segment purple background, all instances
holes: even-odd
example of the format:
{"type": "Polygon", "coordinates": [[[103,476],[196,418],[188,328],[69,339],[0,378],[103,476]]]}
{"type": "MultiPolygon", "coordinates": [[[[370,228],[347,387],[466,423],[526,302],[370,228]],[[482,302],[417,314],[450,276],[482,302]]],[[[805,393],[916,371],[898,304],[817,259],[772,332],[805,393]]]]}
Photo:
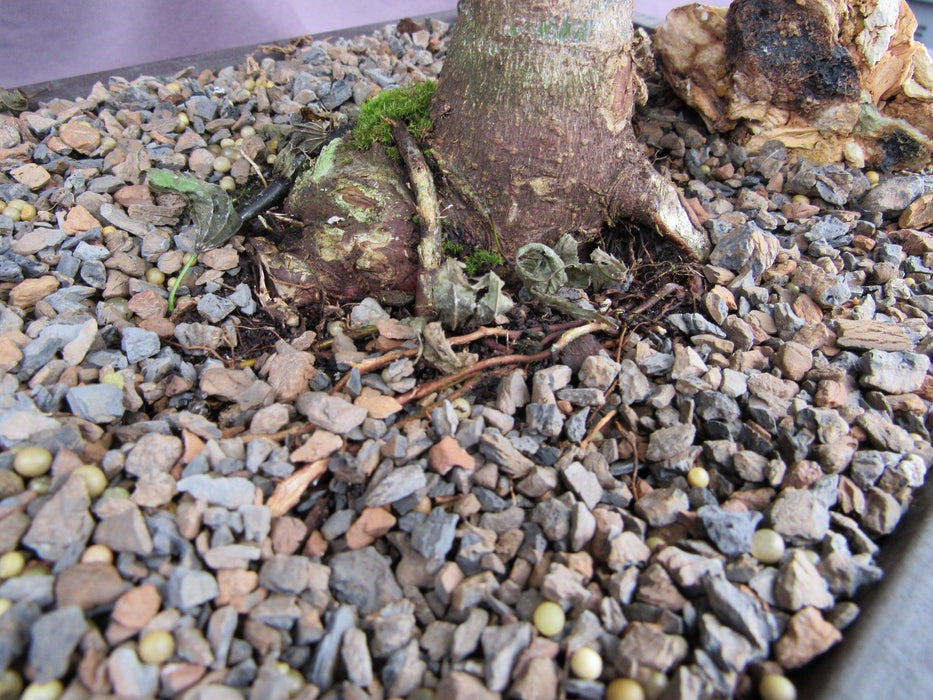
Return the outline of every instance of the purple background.
{"type": "MultiPolygon", "coordinates": [[[[454,10],[456,0],[255,0],[2,0],[0,26],[0,86],[12,87],[176,57],[186,56],[397,19],[454,10]]],[[[636,0],[636,12],[662,18],[671,7],[685,3],[676,1],[636,0]]],[[[728,0],[713,0],[709,4],[727,5],[728,0]]]]}

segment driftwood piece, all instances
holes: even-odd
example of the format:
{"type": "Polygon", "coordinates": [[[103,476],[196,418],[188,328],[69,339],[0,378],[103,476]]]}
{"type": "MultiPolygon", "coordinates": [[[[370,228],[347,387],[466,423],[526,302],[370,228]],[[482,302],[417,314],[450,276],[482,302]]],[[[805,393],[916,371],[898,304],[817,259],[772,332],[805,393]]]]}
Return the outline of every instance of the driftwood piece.
{"type": "Polygon", "coordinates": [[[900,0],[816,0],[804,3],[793,0],[735,0],[728,9],[692,4],[672,10],[653,38],[664,77],[681,98],[696,109],[712,130],[743,136],[749,150],[756,151],[767,141],[778,139],[817,163],[847,162],[850,166],[886,169],[921,168],[929,163],[933,144],[933,64],[925,46],[913,39],[918,24],[907,3],[900,0]]]}

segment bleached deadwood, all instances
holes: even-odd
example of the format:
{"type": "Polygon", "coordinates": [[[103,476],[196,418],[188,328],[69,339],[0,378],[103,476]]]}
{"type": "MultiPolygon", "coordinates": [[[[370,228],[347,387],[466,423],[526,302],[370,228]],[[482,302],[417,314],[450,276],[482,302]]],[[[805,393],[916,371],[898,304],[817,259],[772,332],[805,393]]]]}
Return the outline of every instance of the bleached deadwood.
{"type": "Polygon", "coordinates": [[[767,141],[776,139],[820,163],[840,162],[885,169],[918,168],[928,165],[933,145],[933,63],[924,45],[914,40],[917,22],[907,3],[900,0],[815,0],[805,3],[792,0],[735,0],[728,9],[694,4],[672,10],[654,37],[663,75],[678,95],[698,111],[711,129],[721,132],[733,131],[754,152],[767,141]]]}

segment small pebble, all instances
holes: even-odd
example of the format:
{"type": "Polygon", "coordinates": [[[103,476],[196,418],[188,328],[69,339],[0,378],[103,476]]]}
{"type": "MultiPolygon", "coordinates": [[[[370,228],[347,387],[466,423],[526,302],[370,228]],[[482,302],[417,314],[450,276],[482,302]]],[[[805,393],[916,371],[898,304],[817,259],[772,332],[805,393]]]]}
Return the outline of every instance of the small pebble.
{"type": "Polygon", "coordinates": [[[616,678],[607,685],[605,696],[605,700],[645,700],[646,696],[644,689],[637,681],[627,678],[616,678]]]}
{"type": "Polygon", "coordinates": [[[687,479],[690,486],[697,488],[708,488],[710,481],[710,476],[708,471],[702,467],[692,467],[687,474],[687,479]]]}
{"type": "Polygon", "coordinates": [[[570,666],[573,673],[579,678],[586,680],[595,680],[599,678],[602,672],[603,666],[602,658],[598,652],[588,647],[582,647],[573,654],[570,661],[570,666]]]}
{"type": "Polygon", "coordinates": [[[0,579],[9,579],[20,575],[24,570],[26,559],[22,552],[18,551],[11,551],[0,555],[0,579]]]}
{"type": "Polygon", "coordinates": [[[762,700],[796,700],[797,696],[796,688],[791,680],[785,676],[777,674],[768,674],[764,676],[759,684],[759,690],[762,700]]]}
{"type": "Polygon", "coordinates": [[[47,473],[51,466],[53,459],[52,453],[44,447],[32,446],[21,449],[17,452],[13,461],[13,468],[22,476],[28,478],[40,476],[47,473]]]}
{"type": "Polygon", "coordinates": [[[761,562],[767,564],[772,564],[781,560],[785,550],[785,543],[783,537],[772,529],[767,528],[763,528],[756,531],[753,536],[752,545],[752,555],[761,562]]]}
{"type": "Polygon", "coordinates": [[[539,604],[534,613],[533,620],[535,626],[540,633],[546,636],[551,637],[558,635],[563,630],[566,620],[565,614],[561,606],[554,602],[550,601],[546,601],[539,604]]]}
{"type": "Polygon", "coordinates": [[[175,640],[173,636],[170,632],[163,630],[155,630],[145,634],[139,641],[138,650],[139,657],[144,663],[158,665],[167,661],[173,656],[175,649],[175,640]]]}

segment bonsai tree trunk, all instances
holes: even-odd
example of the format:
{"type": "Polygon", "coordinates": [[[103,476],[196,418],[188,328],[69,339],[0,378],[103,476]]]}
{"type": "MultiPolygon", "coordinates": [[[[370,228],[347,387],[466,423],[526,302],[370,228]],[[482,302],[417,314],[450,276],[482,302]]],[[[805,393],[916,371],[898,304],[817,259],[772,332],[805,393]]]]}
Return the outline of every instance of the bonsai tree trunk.
{"type": "MultiPolygon", "coordinates": [[[[607,222],[632,217],[653,227],[695,257],[704,258],[710,250],[706,235],[693,225],[674,185],[652,168],[629,123],[636,100],[645,90],[633,64],[632,0],[463,0],[430,112],[434,127],[429,153],[439,167],[436,192],[430,177],[409,175],[420,202],[404,184],[396,185],[400,172],[377,143],[364,159],[336,140],[324,148],[311,174],[298,180],[286,206],[306,224],[302,236],[275,249],[260,241],[255,244],[261,266],[288,301],[296,303],[358,298],[369,294],[391,302],[395,291],[411,295],[416,278],[422,288],[439,256],[423,254],[427,248],[437,253],[438,226],[430,234],[418,226],[438,217],[426,215],[426,200],[431,200],[443,227],[463,233],[468,241],[512,259],[518,248],[529,242],[555,243],[563,233],[573,233],[581,240],[596,236],[607,222]],[[415,252],[418,235],[436,240],[415,252]]],[[[420,313],[431,300],[425,289],[419,289],[420,313]]]]}
{"type": "Polygon", "coordinates": [[[434,132],[432,150],[454,188],[466,184],[468,203],[485,209],[498,241],[485,241],[510,257],[520,246],[533,241],[551,244],[568,231],[588,238],[598,233],[607,221],[631,217],[650,224],[696,256],[705,257],[709,248],[704,234],[694,228],[672,184],[654,170],[634,136],[630,120],[641,85],[633,61],[633,0],[465,0],[462,4],[431,110],[434,132]]]}

